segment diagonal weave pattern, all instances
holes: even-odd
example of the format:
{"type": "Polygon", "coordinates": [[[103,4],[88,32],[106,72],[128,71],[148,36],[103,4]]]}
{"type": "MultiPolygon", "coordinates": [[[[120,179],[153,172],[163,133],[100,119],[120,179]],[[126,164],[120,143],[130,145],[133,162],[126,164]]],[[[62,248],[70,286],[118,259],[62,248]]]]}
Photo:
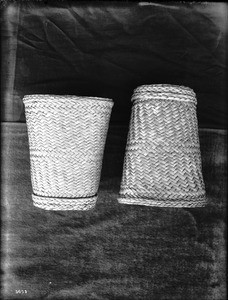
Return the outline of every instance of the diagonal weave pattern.
{"type": "Polygon", "coordinates": [[[135,89],[132,98],[133,104],[127,144],[119,199],[119,203],[153,206],[190,207],[204,206],[206,203],[204,182],[202,176],[200,147],[198,133],[198,125],[196,111],[197,100],[194,91],[189,88],[181,86],[157,84],[158,85],[144,85],[135,89]]]}
{"type": "Polygon", "coordinates": [[[33,199],[34,205],[41,208],[51,210],[86,210],[95,206],[101,171],[103,154],[111,111],[113,104],[111,99],[92,97],[45,95],[27,95],[23,100],[25,105],[26,119],[28,131],[29,142],[32,186],[34,194],[33,199]]]}

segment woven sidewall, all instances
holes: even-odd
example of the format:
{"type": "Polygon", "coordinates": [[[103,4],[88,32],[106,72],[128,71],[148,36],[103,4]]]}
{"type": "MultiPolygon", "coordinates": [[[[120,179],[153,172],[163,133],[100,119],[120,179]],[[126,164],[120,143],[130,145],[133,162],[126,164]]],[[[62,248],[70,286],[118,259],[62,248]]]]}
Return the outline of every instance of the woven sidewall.
{"type": "Polygon", "coordinates": [[[30,95],[24,97],[25,110],[29,141],[31,173],[34,205],[45,209],[62,210],[68,210],[77,209],[84,210],[92,208],[95,204],[100,178],[103,154],[111,111],[113,104],[112,100],[108,99],[88,97],[45,95],[30,95]]]}
{"type": "Polygon", "coordinates": [[[201,158],[198,131],[198,125],[196,111],[196,100],[195,93],[190,89],[186,87],[169,85],[147,85],[138,87],[135,91],[132,98],[133,104],[125,156],[124,163],[120,194],[118,201],[121,203],[153,206],[188,207],[204,206],[206,203],[204,182],[202,177],[201,158]]]}

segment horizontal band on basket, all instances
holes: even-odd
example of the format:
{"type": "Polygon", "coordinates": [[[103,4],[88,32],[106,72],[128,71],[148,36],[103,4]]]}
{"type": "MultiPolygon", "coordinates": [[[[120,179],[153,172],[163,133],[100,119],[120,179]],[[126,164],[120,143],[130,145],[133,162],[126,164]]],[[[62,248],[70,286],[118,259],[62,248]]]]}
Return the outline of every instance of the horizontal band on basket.
{"type": "Polygon", "coordinates": [[[171,93],[175,94],[179,94],[186,95],[194,97],[196,96],[195,92],[190,88],[188,87],[175,85],[167,84],[149,84],[147,85],[142,85],[138,87],[135,89],[133,94],[135,95],[139,93],[139,94],[147,92],[152,93],[167,93],[171,94],[171,93]]]}
{"type": "Polygon", "coordinates": [[[163,94],[159,95],[155,94],[154,95],[150,94],[145,94],[143,95],[137,95],[132,97],[132,101],[133,101],[135,105],[138,102],[144,102],[154,100],[152,101],[157,100],[162,101],[160,100],[167,101],[172,101],[189,102],[196,104],[196,98],[192,97],[186,97],[181,95],[175,96],[176,95],[163,94]]]}
{"type": "Polygon", "coordinates": [[[131,100],[135,104],[138,102],[155,100],[172,101],[191,102],[197,105],[197,101],[195,92],[191,89],[187,87],[181,86],[158,84],[156,85],[142,85],[135,89],[132,97],[131,100]]]}
{"type": "Polygon", "coordinates": [[[151,199],[137,198],[125,197],[127,196],[121,197],[121,195],[118,199],[118,202],[121,204],[144,205],[145,206],[168,207],[181,208],[200,207],[203,207],[207,205],[206,197],[200,197],[193,200],[168,200],[160,199],[162,200],[156,199],[151,199]]]}
{"type": "Polygon", "coordinates": [[[77,100],[86,101],[84,100],[91,101],[89,100],[95,101],[108,102],[113,103],[113,100],[109,98],[106,98],[86,96],[67,95],[62,95],[36,94],[32,94],[30,95],[25,95],[23,99],[23,102],[27,103],[31,101],[34,102],[34,100],[42,101],[46,101],[57,100],[55,99],[61,100],[61,99],[65,101],[65,100],[69,101],[70,100],[77,100]]]}
{"type": "Polygon", "coordinates": [[[38,196],[34,194],[32,194],[32,198],[34,206],[35,206],[42,209],[49,210],[89,210],[95,207],[97,199],[97,195],[85,198],[62,198],[50,197],[38,196]]]}

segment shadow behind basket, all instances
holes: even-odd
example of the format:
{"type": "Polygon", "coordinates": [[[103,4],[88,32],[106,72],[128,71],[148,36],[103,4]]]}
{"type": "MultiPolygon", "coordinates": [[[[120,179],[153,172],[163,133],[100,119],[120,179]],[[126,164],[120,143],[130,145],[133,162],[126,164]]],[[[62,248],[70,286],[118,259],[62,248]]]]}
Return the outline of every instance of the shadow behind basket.
{"type": "Polygon", "coordinates": [[[101,171],[103,154],[111,111],[113,105],[113,101],[109,99],[90,97],[48,95],[29,95],[24,97],[25,110],[29,141],[31,173],[33,192],[32,196],[34,205],[41,208],[49,210],[86,210],[95,206],[101,171]]]}
{"type": "Polygon", "coordinates": [[[160,85],[146,85],[138,87],[134,92],[132,99],[133,103],[128,139],[126,149],[120,193],[118,201],[125,204],[133,204],[153,206],[184,207],[205,206],[205,191],[201,167],[201,158],[198,131],[198,125],[196,113],[196,100],[195,93],[189,88],[181,86],[167,85],[160,85]]]}

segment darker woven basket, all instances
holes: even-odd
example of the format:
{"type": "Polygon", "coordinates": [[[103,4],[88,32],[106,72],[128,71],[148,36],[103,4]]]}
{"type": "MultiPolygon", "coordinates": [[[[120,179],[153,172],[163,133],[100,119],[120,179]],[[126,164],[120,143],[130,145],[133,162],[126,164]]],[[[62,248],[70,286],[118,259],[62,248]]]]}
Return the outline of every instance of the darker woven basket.
{"type": "Polygon", "coordinates": [[[133,104],[125,156],[121,186],[118,201],[125,204],[132,204],[167,207],[191,207],[204,206],[206,203],[205,190],[201,166],[201,157],[198,133],[198,126],[196,112],[196,106],[197,102],[195,94],[193,90],[189,88],[181,86],[157,84],[159,85],[144,85],[136,88],[132,97],[133,104]]]}
{"type": "Polygon", "coordinates": [[[113,105],[113,101],[109,99],[90,97],[48,95],[29,95],[24,97],[25,110],[29,141],[31,169],[31,175],[33,191],[33,202],[35,206],[49,210],[87,210],[95,206],[101,171],[103,154],[111,111],[113,105]]]}

